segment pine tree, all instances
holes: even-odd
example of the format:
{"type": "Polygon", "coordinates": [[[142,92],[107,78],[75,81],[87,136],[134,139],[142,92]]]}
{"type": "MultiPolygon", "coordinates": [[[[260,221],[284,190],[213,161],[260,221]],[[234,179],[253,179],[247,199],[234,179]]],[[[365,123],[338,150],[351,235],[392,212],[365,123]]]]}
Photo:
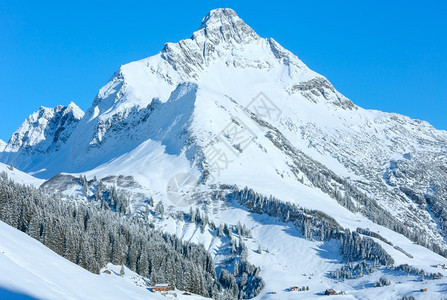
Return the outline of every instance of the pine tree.
{"type": "Polygon", "coordinates": [[[151,211],[149,206],[146,202],[145,209],[144,217],[146,221],[150,219],[151,213],[151,211]]]}

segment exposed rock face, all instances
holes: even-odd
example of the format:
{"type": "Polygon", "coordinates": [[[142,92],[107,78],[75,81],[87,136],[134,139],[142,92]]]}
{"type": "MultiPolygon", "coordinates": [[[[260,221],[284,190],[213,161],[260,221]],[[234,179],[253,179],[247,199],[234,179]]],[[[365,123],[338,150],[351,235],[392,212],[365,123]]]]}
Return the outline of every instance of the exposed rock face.
{"type": "Polygon", "coordinates": [[[67,107],[60,105],[55,108],[42,107],[36,112],[30,115],[29,117],[13,134],[4,150],[6,152],[18,152],[25,149],[31,152],[53,152],[66,142],[77,125],[84,115],[83,111],[75,104],[72,101],[67,107]]]}

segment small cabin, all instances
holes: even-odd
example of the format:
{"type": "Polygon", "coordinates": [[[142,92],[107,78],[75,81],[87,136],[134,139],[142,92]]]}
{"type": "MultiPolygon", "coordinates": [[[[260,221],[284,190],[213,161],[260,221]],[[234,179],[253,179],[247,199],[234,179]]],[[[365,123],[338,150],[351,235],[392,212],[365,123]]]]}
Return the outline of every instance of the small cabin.
{"type": "Polygon", "coordinates": [[[427,292],[427,288],[422,288],[424,289],[420,289],[420,292],[427,292]]]}
{"type": "Polygon", "coordinates": [[[326,289],[324,293],[326,295],[337,295],[336,291],[333,289],[326,289]]]}
{"type": "Polygon", "coordinates": [[[152,291],[155,292],[170,291],[171,289],[170,285],[168,284],[156,284],[155,286],[151,287],[152,291]]]}
{"type": "Polygon", "coordinates": [[[294,287],[290,287],[290,291],[299,291],[299,288],[296,286],[292,286],[294,287]]]}

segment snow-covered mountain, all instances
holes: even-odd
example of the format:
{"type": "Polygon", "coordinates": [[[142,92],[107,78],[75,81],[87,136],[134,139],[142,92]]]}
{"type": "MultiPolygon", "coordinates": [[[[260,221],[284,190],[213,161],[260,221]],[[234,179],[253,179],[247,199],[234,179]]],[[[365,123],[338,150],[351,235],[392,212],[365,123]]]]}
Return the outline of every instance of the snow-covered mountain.
{"type": "MultiPolygon", "coordinates": [[[[262,38],[229,8],[210,11],[192,37],[175,43],[167,43],[157,55],[121,66],[99,93],[85,114],[74,104],[53,109],[42,108],[31,116],[13,135],[0,155],[0,160],[41,178],[48,179],[59,173],[72,173],[57,176],[45,183],[47,187],[75,194],[82,190],[69,180],[81,173],[87,176],[86,191],[96,189],[99,182],[113,184],[130,194],[133,213],[144,211],[144,200],[148,197],[166,205],[169,212],[185,211],[183,206],[200,206],[217,194],[249,188],[260,197],[272,196],[282,202],[288,202],[303,208],[320,211],[333,218],[342,227],[354,231],[358,228],[366,229],[392,242],[393,246],[376,240],[397,262],[423,268],[444,260],[429,250],[447,255],[447,132],[437,130],[427,123],[400,115],[362,109],[338,92],[326,78],[309,69],[299,58],[272,39],[262,38]],[[178,190],[178,179],[188,177],[186,190],[178,190]],[[180,198],[172,196],[173,190],[180,198]]],[[[272,220],[248,215],[239,207],[228,208],[222,213],[217,205],[210,218],[231,224],[241,221],[262,232],[256,236],[253,246],[272,247],[278,242],[267,231],[280,235],[281,224],[273,224],[272,220]]],[[[166,230],[215,250],[212,236],[189,234],[185,224],[167,218],[155,223],[166,230]]],[[[249,254],[250,258],[262,265],[264,277],[273,279],[281,272],[272,267],[275,258],[268,264],[249,254]]],[[[284,275],[293,276],[297,270],[284,262],[284,275]]],[[[286,235],[281,246],[290,248],[293,239],[286,235]]],[[[295,255],[278,248],[278,255],[295,255]]]]}
{"type": "Polygon", "coordinates": [[[40,107],[38,111],[30,115],[28,119],[14,132],[6,146],[3,147],[2,160],[15,164],[17,162],[21,169],[28,170],[37,161],[51,153],[58,152],[62,146],[66,143],[79,122],[84,117],[84,112],[75,104],[72,102],[67,106],[60,105],[55,108],[40,107]]]}
{"type": "Polygon", "coordinates": [[[77,123],[84,115],[81,109],[75,104],[72,102],[66,107],[59,105],[55,109],[42,107],[28,118],[11,137],[4,151],[7,152],[17,152],[22,149],[33,148],[39,145],[38,149],[42,152],[48,152],[57,150],[57,146],[66,142],[74,127],[76,127],[77,123]]]}

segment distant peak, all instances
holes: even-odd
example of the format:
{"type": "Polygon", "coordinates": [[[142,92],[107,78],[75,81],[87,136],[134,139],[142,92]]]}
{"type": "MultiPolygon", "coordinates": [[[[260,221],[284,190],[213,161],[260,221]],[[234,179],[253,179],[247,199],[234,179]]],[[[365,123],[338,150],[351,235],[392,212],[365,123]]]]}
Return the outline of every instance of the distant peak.
{"type": "Polygon", "coordinates": [[[61,112],[62,114],[66,114],[72,112],[74,116],[76,119],[80,119],[83,117],[84,113],[74,102],[70,102],[67,106],[61,105],[57,105],[57,106],[53,108],[42,106],[40,107],[38,111],[31,115],[30,117],[33,121],[34,122],[39,118],[43,117],[47,119],[51,118],[53,117],[55,113],[57,113],[61,112]]]}

